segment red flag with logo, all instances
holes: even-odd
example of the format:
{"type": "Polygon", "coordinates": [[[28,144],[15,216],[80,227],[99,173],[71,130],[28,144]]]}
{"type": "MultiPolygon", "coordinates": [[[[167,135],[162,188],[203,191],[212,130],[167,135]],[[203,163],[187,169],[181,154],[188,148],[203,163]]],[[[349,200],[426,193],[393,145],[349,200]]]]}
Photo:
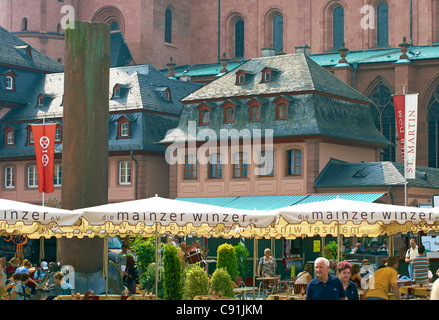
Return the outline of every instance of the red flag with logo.
{"type": "Polygon", "coordinates": [[[39,182],[39,192],[51,193],[54,192],[53,178],[54,156],[55,137],[56,129],[56,124],[44,124],[42,125],[32,125],[32,132],[33,136],[36,155],[38,172],[39,182]]]}

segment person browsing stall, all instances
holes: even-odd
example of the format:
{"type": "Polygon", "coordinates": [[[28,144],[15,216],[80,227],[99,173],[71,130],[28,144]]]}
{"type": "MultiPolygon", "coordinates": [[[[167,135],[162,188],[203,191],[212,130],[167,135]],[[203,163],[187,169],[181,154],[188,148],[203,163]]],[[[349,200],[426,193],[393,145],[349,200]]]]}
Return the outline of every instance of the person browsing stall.
{"type": "Polygon", "coordinates": [[[315,260],[315,265],[314,265],[316,277],[309,282],[307,287],[306,294],[306,300],[347,300],[346,292],[341,281],[338,277],[329,274],[330,266],[329,262],[326,258],[320,257],[315,260]]]}
{"type": "Polygon", "coordinates": [[[373,287],[368,288],[365,292],[366,300],[387,300],[389,299],[388,295],[391,290],[395,296],[398,301],[400,298],[399,289],[397,281],[398,274],[397,270],[399,265],[399,261],[398,257],[392,256],[387,259],[387,266],[379,269],[374,273],[374,283],[373,287]]]}
{"type": "Polygon", "coordinates": [[[261,272],[264,277],[267,276],[274,276],[275,273],[276,263],[274,259],[271,255],[271,250],[267,248],[267,249],[264,250],[264,255],[260,260],[258,268],[258,277],[261,277],[261,272]]]}
{"type": "Polygon", "coordinates": [[[352,266],[349,262],[341,261],[337,266],[337,275],[341,281],[346,292],[346,293],[348,300],[359,300],[359,297],[356,283],[350,280],[352,271],[352,266]]]}

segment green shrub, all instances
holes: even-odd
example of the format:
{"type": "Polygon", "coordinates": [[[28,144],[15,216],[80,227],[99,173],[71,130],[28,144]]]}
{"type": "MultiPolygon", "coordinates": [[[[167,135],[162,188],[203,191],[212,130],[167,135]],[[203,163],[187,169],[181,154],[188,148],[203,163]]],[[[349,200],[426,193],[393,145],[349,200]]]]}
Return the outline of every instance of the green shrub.
{"type": "Polygon", "coordinates": [[[217,268],[213,274],[211,280],[211,290],[215,291],[217,295],[218,294],[222,292],[223,296],[230,297],[234,298],[235,296],[233,289],[232,279],[231,278],[227,271],[223,268],[217,268]]]}
{"type": "Polygon", "coordinates": [[[207,275],[203,268],[197,264],[193,264],[184,269],[183,276],[184,280],[183,293],[183,298],[192,300],[195,296],[202,295],[207,295],[209,292],[209,280],[207,275]]]}
{"type": "MultiPolygon", "coordinates": [[[[155,282],[156,276],[155,263],[151,263],[146,269],[141,278],[140,279],[140,284],[144,290],[148,291],[150,293],[154,293],[155,295],[155,282]]],[[[159,298],[164,298],[164,292],[163,281],[159,281],[158,284],[158,294],[157,294],[159,298]]],[[[163,274],[163,267],[159,267],[159,280],[161,275],[163,274]]]]}
{"type": "Polygon", "coordinates": [[[164,269],[164,286],[165,294],[164,296],[166,300],[182,300],[181,274],[181,262],[177,254],[177,248],[170,243],[165,246],[164,253],[163,261],[164,269]]]}
{"type": "Polygon", "coordinates": [[[250,253],[246,247],[240,243],[238,245],[234,246],[236,258],[237,258],[238,272],[239,275],[244,278],[250,270],[250,264],[248,260],[247,259],[250,253]]]}
{"type": "Polygon", "coordinates": [[[218,247],[217,254],[217,263],[216,268],[224,268],[227,272],[230,275],[231,279],[235,279],[235,276],[238,276],[238,261],[236,256],[234,247],[230,244],[224,243],[218,247]]]}

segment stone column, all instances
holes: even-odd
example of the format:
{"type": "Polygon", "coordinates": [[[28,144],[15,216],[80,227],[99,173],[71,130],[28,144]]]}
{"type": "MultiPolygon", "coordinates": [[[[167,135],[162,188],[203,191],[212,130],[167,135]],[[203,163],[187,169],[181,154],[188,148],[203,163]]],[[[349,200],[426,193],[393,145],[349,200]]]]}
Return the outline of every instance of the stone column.
{"type": "MultiPolygon", "coordinates": [[[[75,209],[99,205],[108,203],[108,147],[109,125],[109,77],[110,55],[110,30],[108,25],[75,21],[75,29],[66,29],[65,48],[65,73],[63,109],[63,142],[62,165],[63,171],[62,196],[62,208],[67,209],[75,209]]],[[[61,265],[70,265],[74,267],[76,273],[93,273],[103,270],[103,239],[98,238],[70,239],[63,238],[60,242],[60,259],[61,265]]]]}

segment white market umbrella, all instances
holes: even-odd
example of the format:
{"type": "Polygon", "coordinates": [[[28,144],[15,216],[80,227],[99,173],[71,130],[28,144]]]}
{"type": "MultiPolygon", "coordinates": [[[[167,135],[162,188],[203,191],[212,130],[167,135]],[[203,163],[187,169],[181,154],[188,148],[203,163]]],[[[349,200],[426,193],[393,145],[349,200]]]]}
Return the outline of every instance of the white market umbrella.
{"type": "Polygon", "coordinates": [[[44,235],[40,233],[39,228],[41,226],[49,226],[53,233],[63,233],[58,227],[69,226],[73,226],[81,216],[81,213],[57,208],[47,207],[11,200],[0,199],[0,233],[5,234],[15,234],[32,235],[38,237],[44,235]]]}
{"type": "Polygon", "coordinates": [[[273,224],[276,220],[275,214],[253,210],[243,210],[210,205],[163,198],[157,196],[149,198],[79,209],[84,218],[89,222],[91,226],[101,226],[103,231],[110,233],[125,230],[129,230],[140,235],[147,227],[151,236],[151,227],[155,227],[156,245],[156,297],[157,299],[158,277],[158,241],[160,233],[177,231],[181,235],[186,235],[195,234],[208,236],[217,227],[232,229],[233,228],[246,228],[252,226],[259,228],[263,228],[273,224]]]}

